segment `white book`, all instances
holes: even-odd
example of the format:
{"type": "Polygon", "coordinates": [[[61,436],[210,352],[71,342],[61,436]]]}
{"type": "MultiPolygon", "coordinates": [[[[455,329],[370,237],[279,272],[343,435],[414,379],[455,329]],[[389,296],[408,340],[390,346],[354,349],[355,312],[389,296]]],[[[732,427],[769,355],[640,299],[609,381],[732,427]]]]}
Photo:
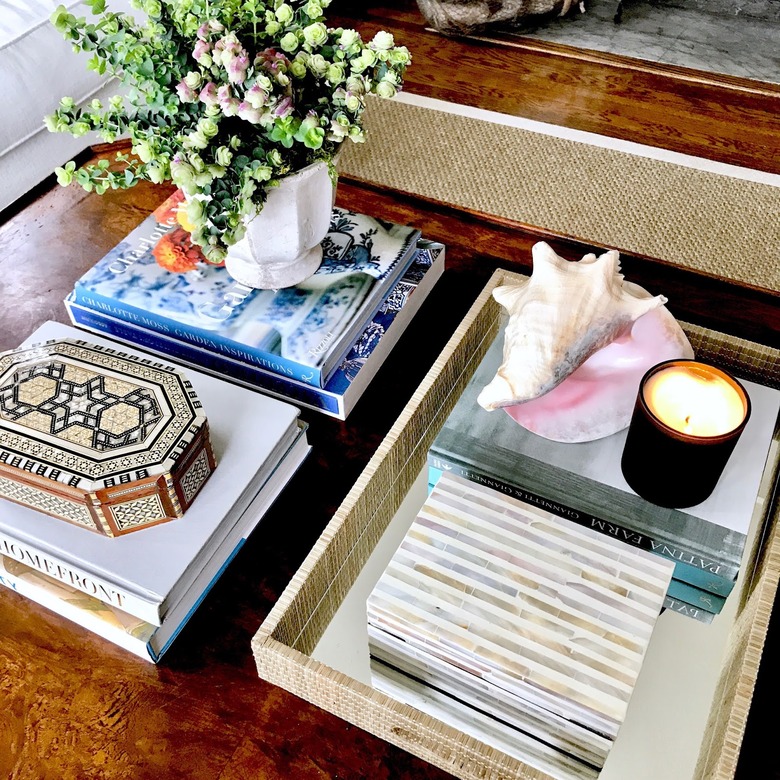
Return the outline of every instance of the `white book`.
{"type": "MultiPolygon", "coordinates": [[[[147,622],[160,626],[168,610],[187,592],[206,563],[235,526],[298,435],[298,409],[289,404],[191,369],[183,369],[198,394],[209,422],[212,445],[219,465],[183,518],[115,538],[105,537],[7,500],[0,503],[0,553],[38,569],[147,622]]],[[[58,338],[83,339],[83,333],[69,326],[47,321],[24,342],[24,346],[58,338]]],[[[91,335],[89,342],[117,349],[116,343],[91,335]]],[[[149,358],[128,346],[120,351],[149,358]]]]}
{"type": "Polygon", "coordinates": [[[455,728],[462,732],[559,780],[597,780],[599,773],[598,769],[583,762],[547,743],[541,741],[457,700],[447,693],[400,672],[371,657],[371,683],[375,689],[455,728]]]}
{"type": "Polygon", "coordinates": [[[140,657],[156,663],[170,646],[259,522],[311,449],[306,440],[305,428],[301,427],[298,437],[277,468],[215,552],[210,561],[203,567],[190,588],[175,605],[170,608],[160,627],[156,626],[84,593],[75,588],[14,560],[0,555],[0,584],[8,588],[140,657]]]}

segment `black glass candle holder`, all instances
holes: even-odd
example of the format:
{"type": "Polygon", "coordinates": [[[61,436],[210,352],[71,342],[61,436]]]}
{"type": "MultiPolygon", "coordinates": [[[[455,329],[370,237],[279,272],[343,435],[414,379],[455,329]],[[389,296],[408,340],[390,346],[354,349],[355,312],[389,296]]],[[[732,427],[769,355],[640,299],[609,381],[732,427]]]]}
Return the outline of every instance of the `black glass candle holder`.
{"type": "Polygon", "coordinates": [[[750,399],[744,387],[732,376],[718,368],[698,361],[681,359],[662,362],[648,370],[641,382],[621,461],[623,475],[632,489],[643,498],[660,506],[678,508],[690,507],[700,503],[712,494],[740,436],[749,419],[751,411],[750,399]],[[698,369],[710,372],[727,382],[738,394],[744,404],[744,417],[739,425],[725,433],[709,436],[701,436],[679,431],[662,421],[649,406],[644,393],[648,382],[656,373],[674,366],[698,369]]]}

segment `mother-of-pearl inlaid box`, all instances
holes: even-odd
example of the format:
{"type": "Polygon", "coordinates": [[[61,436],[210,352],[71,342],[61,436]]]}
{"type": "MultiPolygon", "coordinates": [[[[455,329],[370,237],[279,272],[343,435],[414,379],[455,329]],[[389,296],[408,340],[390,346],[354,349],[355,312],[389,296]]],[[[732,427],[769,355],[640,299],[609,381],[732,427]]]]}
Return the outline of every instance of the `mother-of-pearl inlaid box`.
{"type": "Polygon", "coordinates": [[[206,416],[189,379],[172,367],[78,340],[62,339],[0,353],[0,496],[104,535],[117,536],[182,516],[216,466],[206,416]]]}
{"type": "Polygon", "coordinates": [[[443,717],[478,721],[488,740],[515,741],[529,764],[560,778],[594,778],[603,765],[625,715],[674,568],[671,562],[557,517],[543,510],[446,472],[437,483],[369,597],[367,611],[373,686],[405,701],[420,695],[434,701],[443,717]]]}

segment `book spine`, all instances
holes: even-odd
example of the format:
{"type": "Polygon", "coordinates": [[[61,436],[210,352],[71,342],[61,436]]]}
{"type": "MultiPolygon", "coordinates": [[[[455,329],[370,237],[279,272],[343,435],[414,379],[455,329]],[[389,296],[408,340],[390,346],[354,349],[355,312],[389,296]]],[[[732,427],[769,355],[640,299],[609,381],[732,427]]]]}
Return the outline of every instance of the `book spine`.
{"type": "Polygon", "coordinates": [[[696,587],[686,582],[676,579],[672,579],[667,592],[667,596],[713,614],[720,614],[725,603],[726,598],[696,587]]]}
{"type": "Polygon", "coordinates": [[[288,382],[281,376],[231,359],[221,354],[196,347],[185,342],[172,339],[153,330],[126,322],[93,309],[89,309],[67,300],[66,307],[73,324],[94,331],[105,334],[153,352],[164,354],[172,358],[219,376],[230,379],[257,389],[264,390],[285,400],[343,419],[343,408],[338,398],[315,387],[301,383],[288,382]]]}
{"type": "Polygon", "coordinates": [[[700,558],[661,540],[654,540],[633,530],[605,521],[530,492],[519,486],[512,485],[487,473],[441,457],[431,450],[428,456],[429,473],[428,478],[429,485],[435,484],[444,469],[477,483],[485,485],[501,492],[507,493],[522,501],[532,504],[578,524],[646,550],[673,561],[675,565],[674,578],[724,597],[730,593],[735,584],[734,580],[714,573],[712,569],[721,565],[700,558]],[[696,561],[695,565],[686,560],[696,561]]]}
{"type": "Polygon", "coordinates": [[[401,336],[406,326],[413,318],[444,271],[445,259],[445,246],[421,239],[413,262],[404,276],[390,290],[379,311],[352,345],[344,360],[326,385],[327,390],[345,397],[346,413],[350,411],[359,394],[367,385],[401,336]],[[378,328],[383,332],[380,338],[374,339],[378,328]],[[360,364],[359,370],[354,370],[354,363],[360,364]]]}
{"type": "Polygon", "coordinates": [[[70,621],[147,661],[157,660],[146,638],[154,634],[155,627],[138,619],[130,617],[90,596],[86,596],[80,592],[27,567],[9,565],[0,555],[0,585],[16,592],[21,596],[70,621]]]}
{"type": "Polygon", "coordinates": [[[45,552],[4,532],[0,532],[0,554],[56,579],[77,590],[154,625],[161,625],[160,604],[143,599],[97,576],[65,562],[54,555],[45,552]]]}
{"type": "Polygon", "coordinates": [[[352,325],[344,330],[340,336],[327,346],[328,355],[323,366],[323,387],[336,371],[346,357],[355,341],[362,333],[365,326],[373,320],[392,291],[413,264],[418,252],[417,245],[421,233],[417,231],[409,237],[402,252],[398,256],[393,272],[375,284],[376,289],[371,291],[356,313],[352,325]]]}
{"type": "Polygon", "coordinates": [[[325,377],[319,368],[304,365],[278,355],[259,350],[253,351],[246,345],[240,344],[208,330],[201,330],[165,317],[124,304],[120,305],[115,301],[85,289],[78,281],[68,299],[84,308],[105,313],[111,316],[160,333],[172,339],[213,350],[240,362],[258,367],[286,378],[297,380],[316,387],[321,387],[325,377]]]}
{"type": "Polygon", "coordinates": [[[172,631],[167,633],[163,642],[158,641],[160,633],[152,637],[147,647],[151,660],[157,663],[174,641],[211,591],[215,584],[235,558],[244,545],[249,532],[254,528],[253,524],[245,533],[244,537],[238,541],[232,552],[222,564],[209,582],[172,631]]]}
{"type": "Polygon", "coordinates": [[[664,600],[663,608],[694,619],[707,624],[711,624],[714,618],[714,614],[698,608],[668,596],[664,600]]]}

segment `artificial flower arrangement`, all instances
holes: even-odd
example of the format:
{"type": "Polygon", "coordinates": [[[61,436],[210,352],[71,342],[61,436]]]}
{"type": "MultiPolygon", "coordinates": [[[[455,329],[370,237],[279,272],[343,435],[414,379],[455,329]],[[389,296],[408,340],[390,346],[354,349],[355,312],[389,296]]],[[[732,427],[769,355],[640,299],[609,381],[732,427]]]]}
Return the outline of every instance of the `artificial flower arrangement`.
{"type": "Polygon", "coordinates": [[[125,87],[124,93],[111,98],[106,106],[95,100],[81,110],[71,98],[63,98],[57,110],[45,119],[48,130],[80,136],[95,129],[107,143],[129,134],[133,156],[117,154],[122,170],[113,170],[107,159],[78,169],[73,161],[56,170],[58,181],[65,186],[72,181],[101,194],[112,188],[129,188],[142,179],[157,183],[172,180],[188,197],[187,216],[192,228],[192,238],[209,262],[221,263],[231,245],[244,236],[244,220],[261,211],[268,187],[277,184],[281,178],[318,161],[326,162],[335,177],[334,157],[343,141],[363,142],[362,118],[367,94],[390,98],[402,87],[404,71],[412,60],[406,47],[396,46],[391,33],[379,32],[367,43],[356,30],[327,27],[322,13],[331,0],[137,0],[135,5],[147,19],[141,25],[130,15],[105,11],[105,0],[87,0],[97,22],[75,17],[62,5],[52,14],[52,23],[77,50],[92,52],[89,68],[116,76],[125,87]]]}

